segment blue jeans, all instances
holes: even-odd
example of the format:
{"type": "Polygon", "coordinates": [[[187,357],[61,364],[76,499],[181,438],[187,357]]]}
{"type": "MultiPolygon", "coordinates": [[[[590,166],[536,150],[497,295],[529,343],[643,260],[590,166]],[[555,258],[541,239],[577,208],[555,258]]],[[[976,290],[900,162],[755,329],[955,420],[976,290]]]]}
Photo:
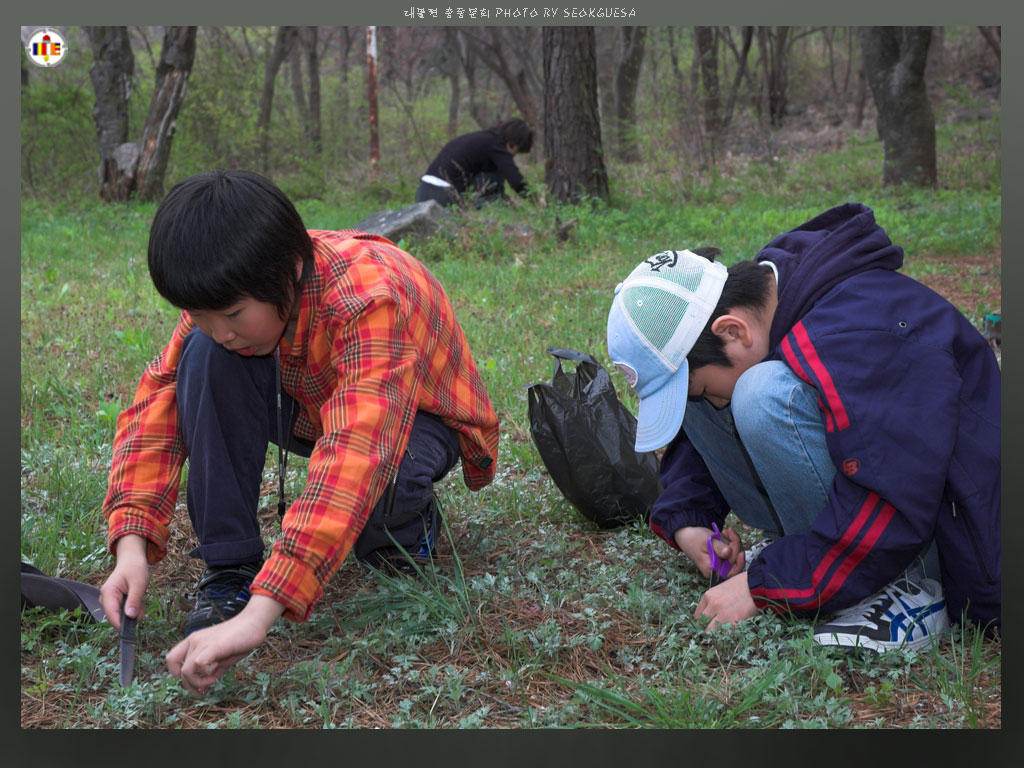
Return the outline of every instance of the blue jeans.
{"type": "MultiPolygon", "coordinates": [[[[261,560],[265,549],[257,514],[260,489],[269,441],[278,444],[275,359],[271,356],[246,358],[226,350],[196,328],[185,339],[178,368],[177,394],[179,421],[189,462],[186,487],[188,514],[200,545],[190,553],[211,565],[230,565],[261,560]]],[[[353,550],[359,559],[374,562],[373,552],[392,545],[388,533],[407,550],[414,550],[423,541],[433,493],[433,484],[443,478],[460,459],[458,437],[436,416],[419,410],[397,476],[378,500],[353,550]]],[[[315,444],[294,436],[293,430],[302,406],[282,391],[282,410],[289,451],[308,458],[315,444]]]]}
{"type": "MultiPolygon", "coordinates": [[[[687,404],[683,426],[687,436],[704,460],[716,483],[735,514],[747,525],[764,530],[769,537],[806,533],[826,503],[835,469],[826,445],[826,431],[819,407],[817,390],[800,379],[782,361],[766,361],[751,367],[738,378],[730,404],[719,410],[704,400],[687,404]]],[[[937,548],[933,542],[924,559],[928,574],[939,574],[937,548]]]]}

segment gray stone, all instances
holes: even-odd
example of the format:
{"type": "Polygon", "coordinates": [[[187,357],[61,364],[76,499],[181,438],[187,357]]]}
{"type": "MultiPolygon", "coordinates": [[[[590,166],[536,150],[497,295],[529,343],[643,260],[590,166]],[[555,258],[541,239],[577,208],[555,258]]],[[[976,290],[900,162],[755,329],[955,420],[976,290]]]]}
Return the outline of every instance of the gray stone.
{"type": "Polygon", "coordinates": [[[396,242],[403,238],[428,238],[435,233],[443,219],[451,216],[450,212],[433,200],[424,201],[394,211],[386,210],[371,215],[355,226],[356,229],[384,236],[396,242]]]}

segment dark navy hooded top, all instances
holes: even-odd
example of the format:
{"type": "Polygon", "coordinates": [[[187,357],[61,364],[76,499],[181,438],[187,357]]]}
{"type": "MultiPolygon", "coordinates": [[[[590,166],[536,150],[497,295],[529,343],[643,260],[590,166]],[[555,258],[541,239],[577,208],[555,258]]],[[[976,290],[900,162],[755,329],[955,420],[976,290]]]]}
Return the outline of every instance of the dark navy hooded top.
{"type": "Polygon", "coordinates": [[[445,144],[425,172],[449,182],[459,194],[469,188],[478,173],[500,173],[517,194],[524,195],[526,191],[526,183],[516,165],[503,137],[491,130],[481,130],[457,137],[445,144]]]}
{"type": "MultiPolygon", "coordinates": [[[[817,389],[829,453],[837,469],[824,507],[807,533],[780,537],[749,565],[748,584],[757,608],[805,615],[826,614],[855,604],[892,582],[934,538],[939,546],[943,585],[951,618],[966,617],[983,625],[1000,625],[1000,372],[993,352],[981,335],[955,307],[925,286],[898,272],[904,254],[876,223],[871,210],[857,203],[834,208],[771,241],[754,259],[773,262],[778,268],[778,305],[770,328],[769,359],[783,360],[801,379],[817,389]]],[[[664,490],[651,512],[651,528],[674,546],[672,533],[681,527],[722,522],[729,508],[700,457],[681,429],[663,456],[660,479],[664,490]]]]}

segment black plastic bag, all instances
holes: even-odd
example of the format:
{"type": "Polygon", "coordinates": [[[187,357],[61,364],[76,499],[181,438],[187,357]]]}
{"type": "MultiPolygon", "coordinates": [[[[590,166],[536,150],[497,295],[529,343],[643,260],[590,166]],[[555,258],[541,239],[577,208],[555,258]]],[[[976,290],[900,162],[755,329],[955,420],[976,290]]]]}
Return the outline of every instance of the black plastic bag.
{"type": "Polygon", "coordinates": [[[531,433],[544,464],[558,488],[579,512],[602,528],[613,528],[646,516],[661,490],[658,480],[658,459],[654,453],[637,454],[635,450],[636,419],[619,400],[607,371],[589,355],[577,351],[549,347],[546,351],[557,359],[551,383],[539,383],[528,387],[528,403],[531,433]],[[579,360],[574,374],[562,371],[562,360],[579,360]]]}

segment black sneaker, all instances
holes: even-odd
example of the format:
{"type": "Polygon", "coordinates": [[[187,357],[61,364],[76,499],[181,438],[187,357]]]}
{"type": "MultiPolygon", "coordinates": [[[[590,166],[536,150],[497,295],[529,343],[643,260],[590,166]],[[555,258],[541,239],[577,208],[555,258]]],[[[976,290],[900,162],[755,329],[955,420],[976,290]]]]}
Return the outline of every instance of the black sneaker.
{"type": "Polygon", "coordinates": [[[407,549],[404,553],[397,547],[383,547],[371,552],[365,562],[373,567],[380,568],[388,568],[409,575],[416,575],[417,567],[422,568],[427,566],[431,561],[436,544],[436,536],[440,526],[440,510],[436,497],[432,497],[428,508],[424,514],[425,535],[422,541],[414,547],[407,549]]]}
{"type": "Polygon", "coordinates": [[[233,617],[241,612],[251,597],[251,584],[262,567],[263,561],[227,566],[210,566],[204,570],[197,585],[195,604],[186,616],[184,624],[184,632],[186,636],[197,630],[215,625],[233,617]]]}

